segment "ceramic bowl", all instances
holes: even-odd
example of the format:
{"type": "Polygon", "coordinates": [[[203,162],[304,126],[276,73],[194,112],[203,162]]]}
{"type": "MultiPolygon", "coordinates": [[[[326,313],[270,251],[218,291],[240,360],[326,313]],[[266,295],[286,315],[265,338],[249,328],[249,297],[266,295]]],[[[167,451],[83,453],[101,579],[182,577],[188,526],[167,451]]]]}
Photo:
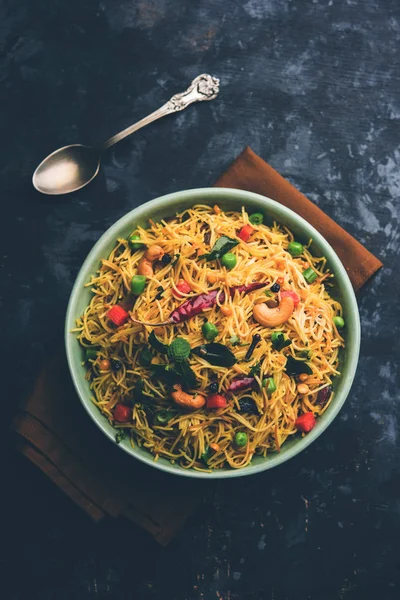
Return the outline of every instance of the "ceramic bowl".
{"type": "Polygon", "coordinates": [[[342,304],[347,326],[343,331],[346,346],[340,356],[340,366],[341,376],[334,379],[334,399],[311,432],[304,436],[295,436],[284,443],[279,453],[272,453],[266,458],[254,456],[251,465],[239,470],[227,469],[206,473],[185,469],[162,458],[155,462],[151,453],[139,448],[133,449],[127,439],[118,444],[122,450],[150,466],[172,474],[205,479],[216,478],[228,478],[255,474],[277,466],[300,453],[317,439],[333,421],[347,398],[355,375],[358,360],[360,340],[360,324],[357,304],[351,283],[341,262],[330,245],[313,227],[297,214],[271,199],[254,193],[226,188],[205,188],[178,192],[159,197],[136,208],[120,219],[104,233],[94,246],[81,267],[72,291],[67,311],[65,331],[66,352],[71,375],[78,395],[84,407],[96,424],[114,444],[116,431],[90,400],[91,393],[85,376],[86,370],[82,364],[83,351],[71,329],[90,301],[91,295],[90,288],[84,286],[99,266],[101,259],[107,258],[117,239],[126,237],[138,224],[146,228],[149,217],[155,221],[175,214],[198,203],[213,205],[218,204],[223,210],[240,211],[243,205],[248,212],[261,212],[265,215],[267,225],[276,221],[288,227],[299,241],[306,243],[312,238],[312,254],[326,256],[330,270],[335,274],[335,288],[333,294],[342,304]]]}

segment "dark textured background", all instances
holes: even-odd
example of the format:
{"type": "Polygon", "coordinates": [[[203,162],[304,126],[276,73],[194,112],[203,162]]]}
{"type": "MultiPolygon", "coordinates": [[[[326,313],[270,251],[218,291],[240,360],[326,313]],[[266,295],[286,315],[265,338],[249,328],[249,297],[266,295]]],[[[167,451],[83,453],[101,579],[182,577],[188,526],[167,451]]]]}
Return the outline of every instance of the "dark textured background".
{"type": "Polygon", "coordinates": [[[41,364],[60,343],[67,300],[79,266],[95,241],[117,218],[144,201],[175,190],[210,185],[247,143],[386,263],[384,267],[359,296],[363,336],[360,364],[351,395],[336,421],[313,446],[290,463],[264,475],[217,485],[213,497],[190,521],[166,550],[123,521],[94,525],[36,470],[6,447],[2,453],[1,597],[9,600],[69,600],[104,595],[121,599],[271,599],[394,599],[400,597],[400,529],[399,356],[400,84],[400,4],[398,0],[186,0],[0,0],[2,127],[1,192],[2,212],[1,256],[2,380],[10,388],[1,401],[8,412],[29,388],[41,364]],[[53,149],[72,142],[98,142],[156,108],[201,72],[210,72],[221,78],[220,99],[202,104],[145,129],[107,153],[100,176],[88,188],[68,197],[44,198],[33,191],[30,180],[37,163],[53,149]]]}

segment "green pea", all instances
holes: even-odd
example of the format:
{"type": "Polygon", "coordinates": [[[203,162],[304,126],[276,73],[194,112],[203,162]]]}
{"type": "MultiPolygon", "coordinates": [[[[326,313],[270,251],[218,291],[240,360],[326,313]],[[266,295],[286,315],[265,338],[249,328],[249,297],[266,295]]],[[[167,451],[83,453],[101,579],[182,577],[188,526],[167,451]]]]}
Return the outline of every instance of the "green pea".
{"type": "Polygon", "coordinates": [[[96,360],[98,351],[98,349],[96,348],[90,347],[92,348],[86,348],[85,355],[85,357],[86,361],[92,360],[96,360]]]}
{"type": "Polygon", "coordinates": [[[143,292],[145,288],[146,281],[146,277],[142,275],[135,275],[132,277],[131,284],[131,291],[133,295],[137,296],[143,293],[143,292]]]}
{"type": "Polygon", "coordinates": [[[339,316],[335,316],[333,319],[333,322],[337,328],[337,329],[341,329],[345,326],[345,322],[343,318],[339,316]]]}
{"type": "Polygon", "coordinates": [[[306,281],[310,284],[315,281],[316,278],[317,280],[317,274],[312,268],[308,268],[303,272],[303,276],[306,281]]]}
{"type": "Polygon", "coordinates": [[[248,437],[246,433],[244,432],[240,432],[236,433],[234,440],[236,446],[241,447],[247,446],[246,445],[248,441],[248,437]]]}
{"type": "Polygon", "coordinates": [[[140,242],[141,237],[137,235],[133,235],[129,237],[128,241],[130,248],[134,251],[139,250],[144,248],[145,246],[144,244],[140,242]]]}
{"type": "Polygon", "coordinates": [[[236,265],[237,264],[237,260],[236,256],[232,253],[227,253],[222,256],[221,260],[221,264],[227,268],[229,270],[233,269],[236,265]]]}
{"type": "Polygon", "coordinates": [[[204,337],[207,341],[212,341],[218,334],[219,333],[217,327],[213,324],[207,321],[203,324],[202,329],[202,333],[204,337]]]}
{"type": "Polygon", "coordinates": [[[304,249],[302,244],[298,242],[294,241],[290,242],[288,247],[288,251],[293,257],[297,257],[301,255],[303,253],[304,249]]]}
{"type": "Polygon", "coordinates": [[[250,215],[249,220],[251,224],[256,225],[261,225],[263,222],[263,214],[258,212],[257,212],[250,215]]]}
{"type": "Polygon", "coordinates": [[[276,390],[276,386],[273,378],[272,377],[266,378],[268,379],[263,380],[263,385],[264,383],[265,380],[265,385],[262,386],[267,388],[266,391],[268,395],[272,395],[276,390]]]}
{"type": "Polygon", "coordinates": [[[172,418],[173,414],[169,411],[165,410],[161,410],[155,414],[153,423],[157,426],[165,426],[169,421],[172,418]]]}

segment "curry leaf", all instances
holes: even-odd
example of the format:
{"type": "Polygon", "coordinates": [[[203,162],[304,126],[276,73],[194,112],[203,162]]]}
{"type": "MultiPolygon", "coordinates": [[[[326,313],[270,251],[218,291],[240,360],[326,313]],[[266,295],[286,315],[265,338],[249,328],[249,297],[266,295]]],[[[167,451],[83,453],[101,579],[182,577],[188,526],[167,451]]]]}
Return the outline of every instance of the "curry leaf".
{"type": "Polygon", "coordinates": [[[297,354],[298,357],[303,359],[310,360],[312,356],[312,352],[309,350],[301,350],[303,351],[299,351],[297,354]]]}
{"type": "Polygon", "coordinates": [[[150,345],[158,352],[164,354],[166,354],[168,350],[168,345],[162,343],[157,337],[153,330],[149,336],[148,340],[150,345]]]}
{"type": "Polygon", "coordinates": [[[176,382],[180,377],[179,373],[174,369],[174,367],[168,364],[152,364],[151,369],[156,376],[161,379],[171,384],[176,382]]]}
{"type": "Polygon", "coordinates": [[[225,236],[221,236],[215,243],[213,247],[210,252],[206,254],[198,257],[201,259],[202,257],[208,261],[215,260],[220,258],[231,250],[237,245],[239,244],[239,241],[225,236]]]}
{"type": "Polygon", "coordinates": [[[209,457],[210,459],[211,454],[211,450],[209,446],[207,445],[204,452],[201,456],[201,459],[207,466],[208,462],[209,457]]]}
{"type": "Polygon", "coordinates": [[[135,403],[143,402],[142,401],[144,393],[144,382],[140,379],[136,384],[134,389],[133,392],[133,396],[135,403]]]}
{"type": "Polygon", "coordinates": [[[197,386],[197,380],[195,374],[187,362],[183,361],[184,362],[178,363],[174,366],[167,364],[163,365],[157,364],[151,365],[151,369],[155,375],[166,382],[171,385],[178,382],[182,383],[185,388],[189,389],[197,386]]]}
{"type": "Polygon", "coordinates": [[[194,372],[187,361],[183,361],[175,364],[175,370],[182,379],[184,387],[191,389],[197,387],[198,383],[194,372]]]}
{"type": "Polygon", "coordinates": [[[252,376],[259,376],[261,373],[261,362],[257,362],[250,368],[249,373],[252,376]]]}
{"type": "Polygon", "coordinates": [[[197,347],[192,350],[193,353],[202,358],[211,364],[215,366],[229,367],[234,365],[237,361],[234,355],[227,347],[222,344],[218,343],[210,343],[208,344],[204,344],[197,347]]]}
{"type": "Polygon", "coordinates": [[[303,373],[308,374],[312,374],[312,370],[306,362],[302,360],[297,360],[293,358],[290,354],[287,358],[285,369],[286,373],[290,376],[294,376],[299,375],[303,373]]]}
{"type": "Polygon", "coordinates": [[[146,394],[145,392],[145,388],[143,380],[139,380],[136,384],[134,389],[133,390],[133,404],[146,403],[152,403],[156,402],[155,398],[146,394]]]}
{"type": "Polygon", "coordinates": [[[138,357],[138,361],[140,365],[146,367],[150,366],[153,355],[149,348],[144,347],[141,350],[138,357]]]}

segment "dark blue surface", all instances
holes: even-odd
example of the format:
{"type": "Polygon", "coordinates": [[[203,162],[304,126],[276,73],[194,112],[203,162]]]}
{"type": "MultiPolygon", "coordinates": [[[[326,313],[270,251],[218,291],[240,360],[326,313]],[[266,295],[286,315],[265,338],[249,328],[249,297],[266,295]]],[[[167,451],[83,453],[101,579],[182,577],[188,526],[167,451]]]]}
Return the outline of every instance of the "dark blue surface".
{"type": "Polygon", "coordinates": [[[1,240],[3,377],[9,390],[2,399],[8,413],[29,388],[41,364],[60,343],[67,300],[80,264],[93,244],[116,219],[140,203],[173,190],[210,185],[247,143],[384,261],[385,266],[359,296],[363,335],[360,365],[350,397],[333,426],[301,456],[264,476],[217,485],[209,503],[192,518],[167,549],[160,548],[142,532],[120,521],[94,525],[39,472],[5,445],[3,473],[2,597],[12,600],[58,600],[96,597],[182,599],[360,600],[365,598],[396,599],[400,594],[399,302],[398,260],[400,228],[400,5],[398,0],[266,0],[181,2],[173,0],[0,0],[2,58],[0,72],[3,91],[1,185],[4,229],[1,240]],[[31,173],[43,157],[56,148],[72,142],[96,143],[155,109],[202,71],[221,78],[220,99],[201,104],[141,131],[106,154],[101,174],[88,188],[65,198],[43,198],[31,188],[31,173]]]}

